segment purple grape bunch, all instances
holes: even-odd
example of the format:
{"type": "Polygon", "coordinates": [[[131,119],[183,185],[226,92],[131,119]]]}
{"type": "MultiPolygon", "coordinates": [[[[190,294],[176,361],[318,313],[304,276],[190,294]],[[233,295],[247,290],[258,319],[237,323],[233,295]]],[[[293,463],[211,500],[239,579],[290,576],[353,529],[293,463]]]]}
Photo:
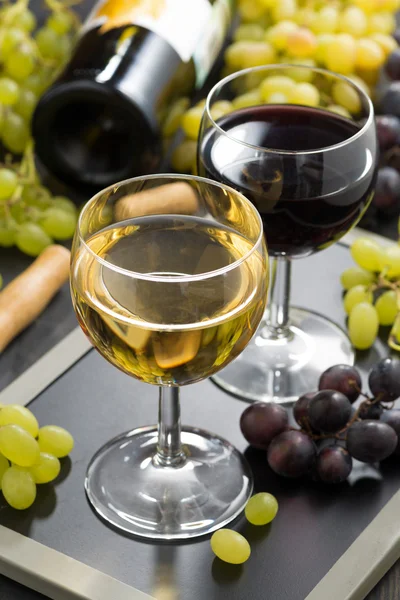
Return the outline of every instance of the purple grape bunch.
{"type": "Polygon", "coordinates": [[[245,409],[240,420],[241,431],[250,445],[266,451],[268,464],[275,473],[284,477],[293,478],[308,476],[317,481],[329,484],[342,483],[349,477],[353,466],[353,459],[367,463],[377,463],[392,455],[400,456],[400,410],[393,407],[394,403],[400,396],[400,359],[386,358],[374,365],[369,374],[368,382],[371,394],[364,394],[361,389],[362,381],[358,370],[353,366],[340,364],[328,368],[320,377],[317,390],[302,395],[293,406],[293,418],[299,427],[291,427],[288,410],[274,403],[255,403],[245,409]]]}

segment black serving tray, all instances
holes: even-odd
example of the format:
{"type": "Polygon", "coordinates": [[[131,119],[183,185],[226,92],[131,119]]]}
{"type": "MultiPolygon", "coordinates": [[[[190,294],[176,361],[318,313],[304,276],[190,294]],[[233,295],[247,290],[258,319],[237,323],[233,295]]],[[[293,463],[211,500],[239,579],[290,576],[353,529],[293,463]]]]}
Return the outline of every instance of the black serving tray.
{"type": "MultiPolygon", "coordinates": [[[[227,565],[214,558],[207,537],[184,543],[150,543],[119,534],[102,522],[92,511],[86,499],[83,485],[87,464],[97,449],[111,438],[128,429],[155,423],[157,414],[157,388],[133,380],[110,365],[88,344],[80,331],[76,330],[23,375],[0,394],[0,402],[18,402],[29,405],[42,424],[55,423],[63,425],[75,435],[76,446],[69,458],[64,461],[62,472],[55,485],[39,486],[38,500],[25,512],[14,511],[0,501],[0,532],[0,572],[56,599],[73,598],[123,600],[122,589],[130,594],[127,598],[136,598],[133,588],[160,600],[362,600],[400,554],[400,525],[398,521],[400,500],[400,464],[389,460],[378,468],[358,463],[348,483],[338,486],[324,486],[304,480],[287,480],[277,477],[266,464],[265,453],[248,448],[239,428],[239,417],[248,404],[225,393],[208,380],[182,389],[182,423],[207,429],[225,437],[245,453],[253,469],[256,491],[269,491],[278,497],[280,509],[276,520],[269,526],[259,528],[249,525],[242,516],[232,526],[247,537],[252,547],[251,559],[241,567],[227,565]],[[87,572],[101,579],[108,575],[131,588],[124,587],[114,596],[91,588],[73,576],[84,564],[96,570],[87,572]],[[27,560],[19,565],[15,555],[1,541],[1,532],[17,532],[15,543],[28,540],[27,560]],[[68,572],[48,570],[54,558],[55,562],[67,560],[68,572]],[[41,567],[30,568],[32,555],[42,556],[41,567]],[[76,560],[69,562],[63,554],[76,560]]],[[[338,245],[294,264],[292,304],[317,310],[344,326],[339,274],[352,263],[347,246],[338,245]]],[[[0,600],[33,600],[38,597],[29,590],[1,578],[0,600]]],[[[373,349],[358,355],[357,362],[365,378],[369,366],[388,352],[385,343],[379,339],[373,349]]]]}

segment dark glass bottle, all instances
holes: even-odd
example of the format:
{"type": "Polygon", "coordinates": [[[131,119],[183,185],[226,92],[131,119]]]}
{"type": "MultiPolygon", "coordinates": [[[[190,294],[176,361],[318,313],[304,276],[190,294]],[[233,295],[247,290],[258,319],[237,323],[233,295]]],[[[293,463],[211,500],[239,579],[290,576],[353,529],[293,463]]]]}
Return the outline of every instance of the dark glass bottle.
{"type": "Polygon", "coordinates": [[[106,0],[95,8],[83,29],[70,61],[61,75],[42,97],[35,111],[32,124],[37,155],[46,168],[62,180],[74,186],[86,186],[101,188],[126,178],[156,171],[162,155],[161,132],[162,120],[169,108],[179,97],[190,94],[203,83],[221,49],[233,15],[233,0],[153,0],[154,14],[141,14],[142,0],[106,0]]]}

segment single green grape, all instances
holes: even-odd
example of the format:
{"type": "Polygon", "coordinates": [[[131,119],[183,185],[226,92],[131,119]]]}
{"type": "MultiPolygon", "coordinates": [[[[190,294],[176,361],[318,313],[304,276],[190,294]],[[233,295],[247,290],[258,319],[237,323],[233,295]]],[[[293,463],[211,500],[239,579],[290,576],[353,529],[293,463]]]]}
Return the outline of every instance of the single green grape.
{"type": "Polygon", "coordinates": [[[30,473],[31,473],[36,484],[43,484],[48,483],[52,481],[57,478],[60,472],[61,466],[59,459],[51,454],[47,453],[41,452],[37,463],[28,469],[30,473]]]}
{"type": "Polygon", "coordinates": [[[41,95],[46,88],[47,84],[41,72],[35,72],[28,76],[23,83],[23,88],[32,91],[37,97],[41,95]]]}
{"type": "Polygon", "coordinates": [[[3,142],[6,148],[12,152],[19,154],[24,151],[30,138],[30,133],[29,128],[25,120],[19,115],[9,111],[6,121],[3,128],[2,137],[3,142]]]}
{"type": "Polygon", "coordinates": [[[11,247],[15,244],[16,232],[17,226],[16,228],[16,223],[13,218],[6,221],[0,221],[0,246],[5,247],[11,247]]]}
{"type": "Polygon", "coordinates": [[[55,207],[51,207],[44,211],[40,224],[43,229],[48,235],[57,240],[65,240],[70,239],[73,235],[75,230],[77,219],[76,215],[71,212],[64,211],[55,207]]]}
{"type": "Polygon", "coordinates": [[[73,215],[77,216],[77,208],[73,201],[66,197],[60,196],[56,196],[51,199],[51,203],[52,207],[62,210],[62,211],[72,213],[73,215]]]}
{"type": "Polygon", "coordinates": [[[14,467],[9,467],[5,472],[2,479],[2,492],[6,500],[11,507],[18,510],[24,510],[30,507],[34,503],[36,496],[36,485],[30,471],[18,469],[14,467]]]}
{"type": "Polygon", "coordinates": [[[21,82],[34,72],[36,62],[34,54],[30,46],[26,45],[17,49],[10,54],[5,61],[4,68],[7,75],[16,80],[21,82]]]}
{"type": "Polygon", "coordinates": [[[19,87],[17,83],[8,77],[0,77],[0,103],[5,106],[11,106],[17,103],[19,98],[19,87]]]}
{"type": "Polygon", "coordinates": [[[390,278],[398,278],[400,275],[400,245],[394,244],[385,248],[383,252],[382,265],[381,267],[382,269],[386,268],[387,270],[386,275],[390,278]]]}
{"type": "Polygon", "coordinates": [[[6,458],[6,457],[1,454],[0,455],[0,492],[2,488],[2,481],[4,473],[6,472],[10,465],[9,461],[6,458]]]}
{"type": "Polygon", "coordinates": [[[210,541],[212,550],[218,558],[225,562],[233,564],[241,564],[247,561],[251,553],[251,549],[247,540],[240,534],[234,530],[226,529],[220,529],[213,534],[210,541]]]}
{"type": "Polygon", "coordinates": [[[259,89],[261,97],[265,102],[269,102],[271,94],[280,93],[284,94],[287,96],[293,91],[296,86],[295,81],[291,78],[286,76],[280,75],[273,75],[266,78],[261,84],[259,89]]]}
{"type": "Polygon", "coordinates": [[[24,429],[18,425],[12,424],[11,424],[0,427],[0,453],[4,455],[10,461],[22,467],[29,467],[33,465],[38,461],[40,452],[39,445],[36,439],[24,429]]]}
{"type": "Polygon", "coordinates": [[[34,13],[27,8],[15,17],[13,21],[13,26],[28,33],[32,32],[36,27],[37,22],[34,13]]]}
{"type": "Polygon", "coordinates": [[[16,244],[19,249],[26,254],[33,257],[37,256],[48,246],[52,244],[53,240],[40,226],[35,223],[24,222],[19,225],[16,236],[16,244]]]}
{"type": "Polygon", "coordinates": [[[14,48],[26,40],[26,33],[20,28],[12,27],[2,32],[2,36],[0,44],[0,55],[3,62],[6,59],[14,49],[14,48]]]}
{"type": "Polygon", "coordinates": [[[288,98],[289,102],[309,106],[318,106],[320,102],[320,95],[318,89],[311,83],[304,82],[302,83],[298,83],[290,93],[288,98]]]}
{"type": "Polygon", "coordinates": [[[3,407],[0,411],[0,427],[5,425],[14,424],[19,426],[26,430],[31,435],[35,438],[38,436],[39,426],[37,419],[30,410],[23,406],[11,404],[3,407]]]}
{"type": "Polygon", "coordinates": [[[46,27],[53,31],[59,35],[64,35],[70,31],[73,25],[73,18],[71,14],[67,11],[60,10],[52,13],[47,20],[46,27]]]}
{"type": "Polygon", "coordinates": [[[58,458],[66,457],[72,450],[74,446],[74,441],[72,435],[66,430],[58,426],[48,425],[39,429],[38,441],[41,453],[42,452],[51,454],[58,458]]]}
{"type": "Polygon", "coordinates": [[[340,279],[342,286],[346,291],[358,285],[368,285],[374,282],[376,276],[371,272],[356,266],[349,268],[342,272],[340,279]]]}
{"type": "Polygon", "coordinates": [[[358,304],[365,302],[372,304],[373,302],[373,293],[364,285],[360,284],[353,287],[346,292],[344,299],[344,308],[346,313],[350,314],[353,308],[358,304]]]}
{"type": "MultiPolygon", "coordinates": [[[[361,100],[359,94],[355,88],[347,82],[343,81],[339,81],[332,86],[332,96],[335,103],[342,106],[348,110],[351,114],[355,115],[359,113],[361,109],[361,100]]],[[[332,56],[329,47],[329,55],[332,56]]]]}
{"type": "Polygon", "coordinates": [[[33,185],[29,184],[24,186],[22,191],[21,198],[27,205],[31,206],[44,210],[48,208],[52,205],[52,200],[50,191],[46,187],[39,185],[33,185]]]}
{"type": "Polygon", "coordinates": [[[59,42],[60,36],[52,29],[48,27],[41,27],[36,34],[36,41],[39,51],[44,58],[51,59],[57,59],[59,56],[59,42]]]}
{"type": "Polygon", "coordinates": [[[242,94],[236,97],[232,100],[232,104],[233,108],[237,110],[237,109],[255,106],[262,103],[262,99],[260,91],[257,89],[242,94]]]}
{"type": "Polygon", "coordinates": [[[14,111],[21,116],[24,120],[29,121],[31,118],[37,103],[37,98],[35,94],[31,90],[22,88],[21,87],[18,102],[14,106],[14,111]]]}
{"type": "Polygon", "coordinates": [[[376,242],[368,238],[364,238],[360,237],[352,244],[350,249],[351,255],[354,260],[360,267],[369,271],[376,272],[381,270],[383,259],[383,248],[376,242]]]}
{"type": "Polygon", "coordinates": [[[196,164],[197,144],[196,140],[186,139],[177,146],[174,150],[172,154],[171,160],[171,164],[174,170],[179,173],[190,173],[195,165],[196,164]]]}
{"type": "Polygon", "coordinates": [[[7,168],[0,168],[0,201],[5,200],[11,197],[15,190],[18,184],[18,176],[14,170],[7,168]]]}
{"type": "Polygon", "coordinates": [[[259,41],[263,40],[265,35],[264,28],[260,25],[256,23],[243,23],[236,28],[233,38],[235,42],[240,41],[259,41]]]}
{"type": "Polygon", "coordinates": [[[377,336],[379,328],[379,320],[376,308],[370,303],[362,302],[364,303],[357,304],[351,311],[348,322],[348,331],[351,342],[356,349],[361,350],[366,350],[372,346],[377,336]]]}
{"type": "Polygon", "coordinates": [[[397,296],[395,290],[388,290],[383,293],[377,300],[375,306],[378,316],[380,324],[385,326],[392,325],[396,318],[398,312],[397,301],[397,296]]]}
{"type": "Polygon", "coordinates": [[[184,131],[188,138],[197,141],[198,136],[201,122],[203,114],[203,109],[199,107],[192,107],[183,115],[182,120],[182,127],[184,131]]]}
{"type": "Polygon", "coordinates": [[[245,509],[245,516],[250,523],[254,525],[265,525],[271,522],[275,517],[278,511],[278,503],[275,497],[269,493],[260,492],[252,496],[247,503],[245,509]]]}

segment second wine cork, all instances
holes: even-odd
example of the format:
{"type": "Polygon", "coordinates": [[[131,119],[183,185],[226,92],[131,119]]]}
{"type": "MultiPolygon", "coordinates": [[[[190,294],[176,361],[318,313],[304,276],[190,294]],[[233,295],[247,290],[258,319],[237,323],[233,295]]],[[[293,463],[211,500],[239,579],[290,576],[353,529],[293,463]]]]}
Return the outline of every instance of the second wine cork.
{"type": "Polygon", "coordinates": [[[165,214],[178,214],[191,215],[196,214],[199,208],[198,198],[195,189],[188,183],[182,181],[163,185],[124,196],[116,202],[114,209],[114,215],[116,220],[121,221],[131,218],[154,215],[165,214]]]}

